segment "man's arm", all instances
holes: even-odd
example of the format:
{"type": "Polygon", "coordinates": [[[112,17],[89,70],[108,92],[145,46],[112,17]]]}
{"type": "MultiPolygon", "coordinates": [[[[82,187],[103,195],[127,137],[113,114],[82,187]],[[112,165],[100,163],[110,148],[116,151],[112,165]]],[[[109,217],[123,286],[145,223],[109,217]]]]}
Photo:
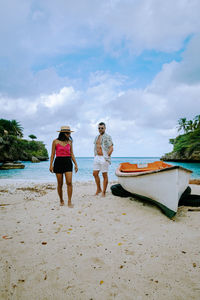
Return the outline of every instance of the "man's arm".
{"type": "Polygon", "coordinates": [[[111,156],[112,153],[114,149],[113,150],[113,146],[112,144],[109,148],[108,152],[108,156],[111,156]]]}

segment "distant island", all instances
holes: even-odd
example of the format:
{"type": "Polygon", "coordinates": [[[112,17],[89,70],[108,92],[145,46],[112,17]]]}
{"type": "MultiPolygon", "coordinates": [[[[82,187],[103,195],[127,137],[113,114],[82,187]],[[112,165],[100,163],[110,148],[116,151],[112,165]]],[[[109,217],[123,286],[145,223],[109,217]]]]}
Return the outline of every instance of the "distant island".
{"type": "Polygon", "coordinates": [[[23,139],[23,129],[19,122],[12,120],[0,119],[0,163],[19,161],[29,161],[36,162],[45,161],[49,159],[47,150],[45,147],[44,143],[40,141],[36,141],[37,137],[31,133],[29,136],[30,140],[23,139]]]}
{"type": "Polygon", "coordinates": [[[161,160],[169,161],[196,162],[200,162],[200,115],[198,115],[192,120],[188,120],[184,118],[179,119],[178,124],[178,131],[183,130],[183,134],[179,135],[174,139],[170,139],[169,141],[173,146],[173,151],[169,153],[166,153],[163,157],[162,155],[161,160]]]}

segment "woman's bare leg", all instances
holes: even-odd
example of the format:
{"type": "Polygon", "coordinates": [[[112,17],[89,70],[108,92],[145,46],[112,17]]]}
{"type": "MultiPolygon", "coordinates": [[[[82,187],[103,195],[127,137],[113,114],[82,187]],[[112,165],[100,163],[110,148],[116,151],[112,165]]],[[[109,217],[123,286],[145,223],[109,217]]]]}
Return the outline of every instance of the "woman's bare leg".
{"type": "Polygon", "coordinates": [[[60,205],[62,206],[64,205],[63,194],[62,188],[63,184],[63,174],[57,173],[56,172],[57,182],[57,190],[60,200],[60,205]]]}
{"type": "Polygon", "coordinates": [[[72,205],[71,201],[73,188],[72,183],[72,172],[66,172],[65,175],[66,182],[67,186],[68,202],[68,206],[71,207],[73,207],[73,203],[72,205]]]}

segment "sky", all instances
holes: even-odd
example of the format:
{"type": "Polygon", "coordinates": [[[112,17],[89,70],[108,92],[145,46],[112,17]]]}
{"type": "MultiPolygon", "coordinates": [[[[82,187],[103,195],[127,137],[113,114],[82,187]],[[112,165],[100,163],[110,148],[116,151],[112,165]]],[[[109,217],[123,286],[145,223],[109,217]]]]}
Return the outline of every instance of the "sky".
{"type": "Polygon", "coordinates": [[[73,131],[74,156],[93,156],[94,139],[98,132],[98,123],[102,121],[106,123],[106,132],[112,136],[114,147],[113,157],[135,156],[159,157],[173,149],[168,139],[178,136],[177,125],[179,119],[185,117],[189,120],[200,114],[200,20],[199,16],[200,6],[199,0],[84,0],[6,0],[0,0],[0,118],[18,121],[24,129],[24,138],[29,139],[29,134],[34,134],[39,140],[44,142],[50,154],[52,141],[57,137],[61,126],[69,125],[73,131]]]}

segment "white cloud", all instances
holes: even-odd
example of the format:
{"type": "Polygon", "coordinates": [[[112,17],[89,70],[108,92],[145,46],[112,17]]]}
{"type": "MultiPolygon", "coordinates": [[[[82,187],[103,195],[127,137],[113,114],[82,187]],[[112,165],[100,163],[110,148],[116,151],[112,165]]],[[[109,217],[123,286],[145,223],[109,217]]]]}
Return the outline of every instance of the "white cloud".
{"type": "Polygon", "coordinates": [[[67,108],[67,105],[71,103],[73,100],[77,98],[77,96],[73,87],[63,87],[58,94],[56,93],[55,93],[48,95],[42,95],[41,98],[41,102],[47,107],[52,109],[56,109],[57,107],[62,106],[64,107],[64,104],[67,108]]]}
{"type": "MultiPolygon", "coordinates": [[[[75,130],[74,137],[75,143],[77,150],[77,155],[84,156],[88,156],[93,154],[93,139],[97,132],[97,124],[101,121],[105,121],[107,125],[107,129],[112,136],[115,143],[115,155],[121,156],[126,155],[162,155],[163,153],[171,150],[171,146],[168,142],[169,138],[173,138],[177,133],[176,128],[177,120],[182,117],[192,118],[198,113],[200,105],[199,95],[200,93],[200,85],[171,84],[175,70],[172,63],[173,72],[169,73],[170,64],[164,68],[151,85],[144,89],[123,89],[122,80],[119,76],[115,76],[101,73],[101,77],[97,72],[93,74],[90,86],[85,90],[77,90],[72,86],[66,86],[60,89],[58,92],[40,96],[30,102],[25,98],[10,98],[0,97],[0,103],[4,118],[12,119],[16,119],[21,122],[24,128],[30,128],[24,132],[28,135],[32,133],[43,140],[48,145],[49,149],[52,139],[56,137],[56,131],[63,125],[69,125],[75,130]],[[165,78],[165,75],[169,84],[167,89],[165,78]]],[[[175,66],[179,67],[178,62],[175,66]]]]}
{"type": "Polygon", "coordinates": [[[128,0],[102,1],[92,0],[80,1],[39,1],[23,0],[19,3],[15,0],[0,3],[0,36],[2,43],[0,50],[0,97],[1,117],[19,121],[25,129],[25,135],[34,134],[48,145],[49,149],[52,139],[56,137],[58,128],[63,125],[69,125],[76,131],[73,135],[77,155],[87,156],[93,154],[93,139],[97,132],[97,125],[101,120],[106,122],[108,131],[113,137],[115,145],[115,155],[132,155],[136,156],[153,155],[161,155],[171,149],[168,140],[176,135],[176,124],[178,119],[182,117],[192,118],[199,113],[200,105],[200,77],[199,73],[200,65],[199,55],[200,49],[200,20],[199,16],[200,2],[196,0],[191,1],[183,0],[171,1],[150,0],[132,1],[128,0]],[[56,63],[50,60],[54,57],[59,57],[58,64],[63,62],[59,55],[66,55],[70,53],[83,53],[79,50],[99,48],[109,54],[125,61],[127,57],[121,56],[127,49],[131,58],[147,49],[168,52],[179,51],[183,46],[185,40],[189,35],[190,39],[180,61],[174,61],[164,64],[161,70],[149,85],[144,88],[127,88],[126,83],[132,79],[110,70],[106,71],[93,70],[83,85],[76,69],[75,76],[64,77],[56,70],[56,63]],[[43,65],[43,57],[49,59],[49,64],[43,65]]]}
{"type": "Polygon", "coordinates": [[[200,25],[199,13],[200,8],[200,4],[198,0],[189,1],[183,0],[171,1],[149,0],[131,1],[127,0],[119,1],[109,1],[105,0],[99,1],[94,0],[78,1],[62,1],[56,2],[52,0],[43,2],[39,1],[21,1],[20,6],[17,0],[9,0],[1,4],[0,16],[2,25],[0,31],[0,35],[4,37],[4,43],[0,50],[1,54],[9,54],[17,55],[16,50],[22,52],[30,57],[37,55],[52,53],[65,53],[77,47],[84,48],[93,45],[97,45],[103,41],[105,45],[114,50],[118,43],[125,42],[128,49],[139,51],[146,49],[155,49],[163,51],[174,51],[179,49],[183,44],[183,40],[189,35],[198,32],[200,25]]]}
{"type": "Polygon", "coordinates": [[[193,36],[186,50],[183,54],[183,60],[177,67],[173,75],[174,80],[188,84],[194,85],[199,83],[200,81],[200,71],[199,73],[200,67],[199,53],[200,51],[200,30],[199,33],[193,36]]]}
{"type": "Polygon", "coordinates": [[[34,101],[32,102],[27,101],[27,99],[25,98],[8,98],[0,95],[0,101],[1,113],[4,114],[17,114],[20,116],[24,114],[29,116],[36,113],[37,111],[37,107],[38,103],[34,101]]]}

